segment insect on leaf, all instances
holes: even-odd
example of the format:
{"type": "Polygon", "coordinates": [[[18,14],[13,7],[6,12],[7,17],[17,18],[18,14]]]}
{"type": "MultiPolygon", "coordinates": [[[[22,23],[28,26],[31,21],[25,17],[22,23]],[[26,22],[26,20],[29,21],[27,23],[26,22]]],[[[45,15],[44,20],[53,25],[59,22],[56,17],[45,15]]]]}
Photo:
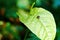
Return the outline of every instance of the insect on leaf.
{"type": "MultiPolygon", "coordinates": [[[[25,16],[24,13],[21,17],[20,14],[21,13],[17,13],[21,22],[26,25],[27,28],[33,32],[31,33],[33,33],[39,38],[42,40],[54,40],[56,33],[56,26],[54,18],[52,14],[48,11],[42,8],[32,8],[29,15],[28,14],[27,18],[23,17],[25,16]]],[[[26,13],[26,15],[27,15],[27,14],[26,13]]]]}

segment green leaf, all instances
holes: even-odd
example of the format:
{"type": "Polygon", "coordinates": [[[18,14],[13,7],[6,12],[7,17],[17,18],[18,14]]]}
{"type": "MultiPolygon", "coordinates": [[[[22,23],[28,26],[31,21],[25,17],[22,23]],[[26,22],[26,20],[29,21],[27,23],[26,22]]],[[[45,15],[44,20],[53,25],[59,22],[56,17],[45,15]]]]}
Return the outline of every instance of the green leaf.
{"type": "Polygon", "coordinates": [[[3,21],[0,21],[0,25],[3,25],[3,21]]]}
{"type": "Polygon", "coordinates": [[[26,25],[27,28],[33,32],[36,36],[42,40],[54,40],[56,33],[56,26],[54,18],[52,14],[48,11],[42,8],[35,8],[31,9],[29,16],[27,13],[21,13],[19,10],[19,13],[17,13],[21,22],[26,25]],[[27,15],[27,16],[26,17],[26,15],[27,15]]]}
{"type": "Polygon", "coordinates": [[[33,33],[28,29],[26,33],[27,35],[25,40],[40,40],[40,38],[39,38],[33,33]]]}

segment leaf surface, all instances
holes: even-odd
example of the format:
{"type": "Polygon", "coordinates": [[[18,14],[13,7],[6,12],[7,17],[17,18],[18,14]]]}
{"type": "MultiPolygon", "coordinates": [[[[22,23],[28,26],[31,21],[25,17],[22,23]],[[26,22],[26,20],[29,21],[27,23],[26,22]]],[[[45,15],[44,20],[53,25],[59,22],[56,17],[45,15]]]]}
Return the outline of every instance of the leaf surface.
{"type": "Polygon", "coordinates": [[[23,15],[22,13],[17,13],[18,14],[19,18],[22,23],[25,24],[28,29],[31,30],[37,37],[40,38],[41,40],[54,40],[56,34],[56,24],[55,24],[55,21],[53,15],[50,12],[42,8],[33,8],[33,9],[31,9],[30,14],[26,17],[27,13],[24,13],[23,15]],[[21,15],[22,14],[22,15],[21,15]],[[26,14],[26,15],[25,15],[26,14]]]}

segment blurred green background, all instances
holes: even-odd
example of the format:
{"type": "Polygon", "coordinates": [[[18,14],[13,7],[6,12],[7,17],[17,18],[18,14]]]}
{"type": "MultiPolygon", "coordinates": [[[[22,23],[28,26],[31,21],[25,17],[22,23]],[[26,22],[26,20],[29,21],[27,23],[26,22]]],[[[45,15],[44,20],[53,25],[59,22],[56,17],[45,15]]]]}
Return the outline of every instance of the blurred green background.
{"type": "MultiPolygon", "coordinates": [[[[60,0],[0,0],[0,40],[2,38],[8,40],[10,38],[10,40],[20,40],[21,39],[23,40],[25,34],[26,34],[26,31],[23,31],[27,29],[28,30],[25,26],[24,24],[21,23],[18,18],[19,18],[18,15],[15,13],[18,12],[18,9],[24,10],[26,12],[28,11],[29,12],[33,3],[35,2],[35,4],[34,7],[38,7],[38,8],[41,7],[49,11],[53,14],[54,17],[56,22],[56,28],[57,30],[56,30],[56,37],[55,40],[60,40],[60,0]],[[7,37],[9,38],[7,39],[7,37]],[[23,36],[21,37],[21,36],[23,36]],[[15,39],[15,38],[17,38],[15,39]],[[24,34],[25,33],[25,34],[24,34]],[[4,36],[4,37],[3,36],[4,36]],[[14,39],[13,39],[14,38],[14,39]]],[[[36,36],[33,33],[34,37],[36,36]]],[[[33,38],[29,40],[33,40],[33,38]]],[[[29,32],[30,34],[31,32],[29,32]]],[[[38,38],[37,40],[39,40],[38,38]]],[[[33,36],[32,36],[33,37],[33,36]]],[[[26,38],[25,38],[26,39],[26,38]]],[[[28,40],[28,39],[27,39],[28,40]]]]}

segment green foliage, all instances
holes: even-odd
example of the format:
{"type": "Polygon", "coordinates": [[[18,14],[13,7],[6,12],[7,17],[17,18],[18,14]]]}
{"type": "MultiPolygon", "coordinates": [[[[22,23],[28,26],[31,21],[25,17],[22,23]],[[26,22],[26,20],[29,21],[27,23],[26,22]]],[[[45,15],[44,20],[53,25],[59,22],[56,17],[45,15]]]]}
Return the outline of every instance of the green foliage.
{"type": "Polygon", "coordinates": [[[26,34],[24,40],[42,40],[40,39],[33,33],[28,29],[27,28],[26,34]]]}
{"type": "Polygon", "coordinates": [[[56,26],[53,15],[48,11],[42,8],[32,8],[29,14],[25,13],[23,13],[23,14],[19,12],[20,13],[17,13],[21,22],[26,25],[26,27],[30,30],[39,38],[41,38],[41,40],[54,40],[56,32],[56,26]],[[27,15],[27,16],[26,17],[26,15],[27,15]],[[43,36],[42,37],[42,35],[43,35],[43,36]]]}
{"type": "Polygon", "coordinates": [[[0,21],[0,25],[3,25],[3,21],[0,21]]]}
{"type": "MultiPolygon", "coordinates": [[[[0,21],[0,37],[3,36],[3,37],[8,38],[9,36],[9,35],[13,37],[8,39],[13,40],[41,40],[39,39],[46,40],[54,40],[56,32],[56,26],[55,21],[53,15],[51,15],[54,14],[55,17],[57,22],[58,22],[58,28],[60,26],[59,21],[60,21],[59,16],[59,14],[56,14],[59,13],[60,13],[60,12],[57,8],[57,10],[50,7],[52,7],[51,4],[52,6],[51,0],[0,0],[0,12],[1,12],[1,9],[2,9],[2,13],[1,13],[0,14],[0,19],[3,21],[0,21]],[[17,21],[16,23],[16,18],[17,20],[19,15],[19,21],[20,19],[19,23],[17,21]],[[34,7],[41,7],[39,8],[32,8],[34,7]],[[21,23],[20,22],[24,24],[18,24],[21,23]],[[51,11],[52,13],[52,14],[50,12],[49,11],[51,11]],[[4,14],[3,16],[1,15],[4,14]],[[46,10],[44,9],[48,9],[46,10]],[[49,10],[48,12],[47,10],[48,10],[49,10]],[[41,8],[42,7],[44,8],[41,8]],[[56,10],[56,13],[55,12],[56,10]],[[25,28],[26,27],[28,28],[25,28]]],[[[57,40],[60,40],[60,33],[59,35],[60,31],[60,27],[57,31],[57,40]]],[[[4,38],[2,39],[6,40],[4,38]]]]}

